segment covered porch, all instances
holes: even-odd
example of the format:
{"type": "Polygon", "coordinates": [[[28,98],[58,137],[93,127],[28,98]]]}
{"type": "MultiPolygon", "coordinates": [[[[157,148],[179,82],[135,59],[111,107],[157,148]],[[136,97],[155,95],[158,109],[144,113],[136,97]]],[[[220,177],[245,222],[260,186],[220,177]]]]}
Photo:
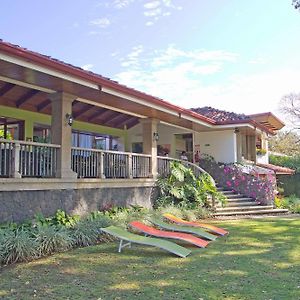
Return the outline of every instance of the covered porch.
{"type": "MultiPolygon", "coordinates": [[[[1,45],[0,80],[0,183],[14,182],[24,179],[38,182],[43,178],[60,180],[95,179],[105,180],[112,179],[155,179],[158,173],[162,173],[169,159],[157,150],[169,144],[164,142],[164,128],[170,128],[173,136],[179,135],[181,139],[186,133],[191,137],[195,130],[209,129],[211,125],[196,114],[156,98],[118,84],[106,78],[48,58],[33,52],[18,50],[8,45],[1,45]],[[134,142],[133,131],[138,127],[141,132],[138,144],[134,142]]],[[[175,145],[170,156],[178,158],[180,148],[175,145]]],[[[192,146],[190,147],[192,161],[192,146]]],[[[6,188],[1,183],[1,189],[6,188]]]]}

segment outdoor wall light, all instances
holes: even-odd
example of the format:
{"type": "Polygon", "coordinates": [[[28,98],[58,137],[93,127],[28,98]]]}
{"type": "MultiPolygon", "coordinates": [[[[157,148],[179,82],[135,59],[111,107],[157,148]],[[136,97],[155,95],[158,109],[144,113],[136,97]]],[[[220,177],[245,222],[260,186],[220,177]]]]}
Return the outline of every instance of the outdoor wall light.
{"type": "Polygon", "coordinates": [[[158,132],[154,132],[153,134],[153,138],[156,142],[157,141],[159,140],[159,136],[158,132]]]}
{"type": "Polygon", "coordinates": [[[241,131],[237,128],[235,128],[234,133],[236,133],[236,134],[240,132],[241,131]]]}
{"type": "Polygon", "coordinates": [[[68,113],[66,115],[66,120],[68,125],[71,126],[72,126],[74,119],[72,115],[68,113]]]}

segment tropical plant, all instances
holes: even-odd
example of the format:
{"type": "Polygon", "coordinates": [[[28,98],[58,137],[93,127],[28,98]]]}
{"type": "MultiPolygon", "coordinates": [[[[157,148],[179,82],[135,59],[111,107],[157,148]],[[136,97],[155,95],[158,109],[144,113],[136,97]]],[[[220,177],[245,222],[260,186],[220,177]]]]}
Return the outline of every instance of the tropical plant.
{"type": "Polygon", "coordinates": [[[159,177],[157,181],[157,185],[159,192],[159,196],[155,204],[156,207],[169,205],[170,203],[181,207],[192,208],[200,206],[208,205],[208,197],[214,197],[220,201],[224,201],[224,198],[222,194],[218,192],[212,181],[210,176],[207,174],[202,174],[198,177],[195,176],[192,170],[180,162],[175,161],[170,163],[170,174],[166,177],[159,177]]]}

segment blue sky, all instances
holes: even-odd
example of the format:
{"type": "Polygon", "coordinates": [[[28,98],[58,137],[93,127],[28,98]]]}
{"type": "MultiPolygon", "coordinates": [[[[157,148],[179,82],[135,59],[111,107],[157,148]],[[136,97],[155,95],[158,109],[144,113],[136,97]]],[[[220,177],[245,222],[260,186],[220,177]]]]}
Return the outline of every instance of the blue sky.
{"type": "Polygon", "coordinates": [[[290,0],[213,0],[108,0],[75,1],[65,0],[56,1],[16,0],[2,2],[0,14],[0,37],[4,40],[65,61],[119,81],[121,83],[187,108],[209,105],[214,107],[238,112],[251,113],[267,111],[277,112],[279,99],[285,94],[292,92],[300,92],[300,13],[293,8],[290,0]]]}

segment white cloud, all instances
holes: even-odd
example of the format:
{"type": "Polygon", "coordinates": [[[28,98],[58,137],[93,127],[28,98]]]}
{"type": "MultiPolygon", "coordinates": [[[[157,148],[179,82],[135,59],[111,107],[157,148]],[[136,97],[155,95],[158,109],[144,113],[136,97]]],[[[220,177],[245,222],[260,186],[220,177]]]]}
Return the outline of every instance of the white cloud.
{"type": "Polygon", "coordinates": [[[257,58],[255,58],[248,61],[249,64],[259,65],[264,64],[266,64],[267,60],[266,62],[266,59],[259,57],[257,58]]]}
{"type": "Polygon", "coordinates": [[[151,1],[144,4],[145,9],[143,13],[146,18],[150,18],[152,20],[145,23],[146,26],[150,26],[162,18],[167,17],[171,15],[171,11],[169,10],[180,10],[183,8],[180,6],[174,5],[172,1],[170,0],[153,0],[155,1],[151,1]]]}
{"type": "Polygon", "coordinates": [[[151,1],[153,2],[149,2],[145,4],[144,3],[144,7],[147,9],[154,9],[160,6],[160,1],[151,1]]]}
{"type": "Polygon", "coordinates": [[[237,63],[238,54],[228,52],[220,50],[216,51],[199,50],[191,51],[184,51],[173,46],[163,51],[158,51],[154,52],[153,56],[147,54],[143,47],[143,58],[140,51],[139,55],[134,57],[133,64],[115,76],[115,79],[124,84],[171,102],[187,108],[194,107],[199,107],[208,105],[218,108],[247,114],[272,111],[278,114],[277,108],[282,95],[292,92],[300,92],[299,80],[300,76],[300,69],[283,69],[269,70],[261,73],[225,76],[222,81],[218,81],[218,79],[207,81],[207,78],[214,79],[214,74],[223,72],[226,68],[228,64],[237,63]]]}
{"type": "Polygon", "coordinates": [[[144,11],[144,15],[147,17],[155,17],[161,14],[162,12],[160,8],[155,8],[157,9],[148,10],[144,11]]]}
{"type": "Polygon", "coordinates": [[[86,64],[80,67],[85,70],[89,71],[95,66],[92,64],[86,64]]]}
{"type": "Polygon", "coordinates": [[[114,0],[113,2],[113,6],[118,9],[122,9],[128,6],[136,0],[114,0]]]}
{"type": "Polygon", "coordinates": [[[93,25],[101,28],[105,28],[109,26],[111,23],[111,21],[107,18],[97,18],[99,19],[95,19],[91,21],[90,20],[90,25],[93,25]]]}

